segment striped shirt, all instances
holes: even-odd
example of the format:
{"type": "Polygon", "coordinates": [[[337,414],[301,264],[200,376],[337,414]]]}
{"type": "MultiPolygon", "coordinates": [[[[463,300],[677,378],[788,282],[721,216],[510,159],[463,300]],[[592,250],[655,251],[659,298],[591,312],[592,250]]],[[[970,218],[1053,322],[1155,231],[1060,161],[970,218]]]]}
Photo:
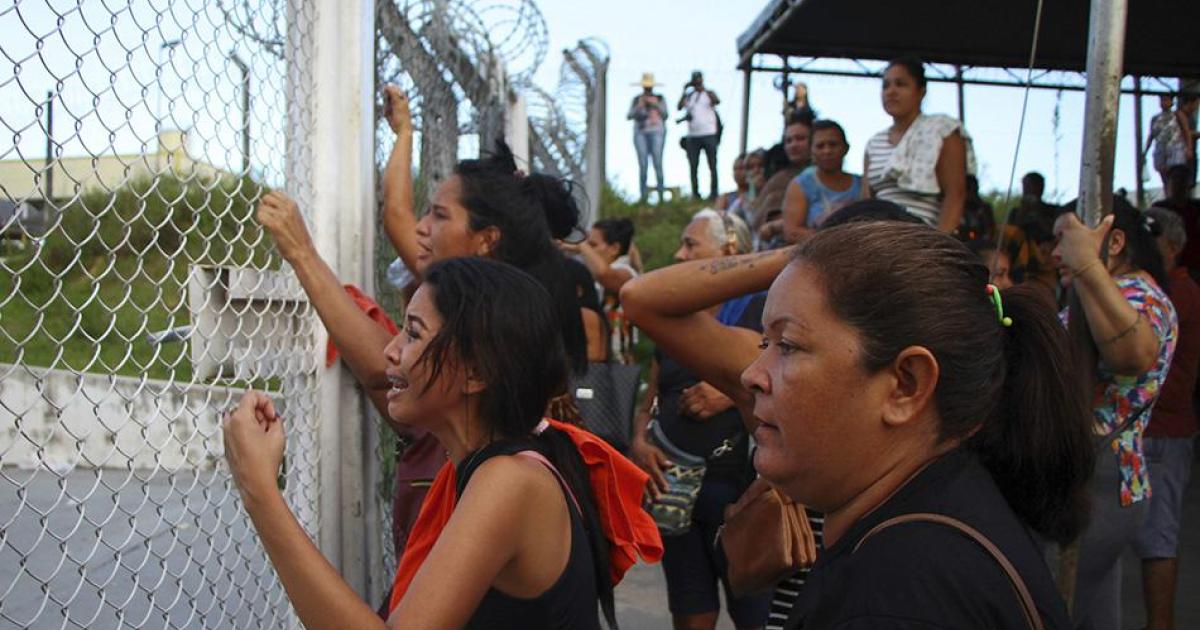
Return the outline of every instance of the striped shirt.
{"type": "MultiPolygon", "coordinates": [[[[772,598],[768,619],[765,625],[765,630],[783,630],[786,621],[788,616],[798,600],[810,569],[802,569],[795,574],[783,580],[777,585],[772,598]]],[[[813,531],[818,553],[823,550],[823,536],[824,514],[807,509],[807,515],[813,531]]]]}
{"type": "Polygon", "coordinates": [[[894,177],[888,174],[887,170],[895,146],[888,139],[888,129],[874,135],[867,144],[866,152],[868,164],[867,179],[874,197],[893,202],[903,207],[909,212],[931,226],[937,226],[941,210],[939,195],[924,194],[901,188],[894,177]]]}

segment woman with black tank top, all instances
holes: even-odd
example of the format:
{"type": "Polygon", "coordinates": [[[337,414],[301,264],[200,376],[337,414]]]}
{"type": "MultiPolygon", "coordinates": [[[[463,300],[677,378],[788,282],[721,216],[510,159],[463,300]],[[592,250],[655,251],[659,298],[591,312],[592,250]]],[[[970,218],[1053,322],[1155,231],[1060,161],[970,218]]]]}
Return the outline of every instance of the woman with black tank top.
{"type": "MultiPolygon", "coordinates": [[[[479,258],[460,258],[432,264],[410,303],[403,331],[387,346],[388,412],[393,421],[422,427],[435,435],[457,469],[457,498],[452,514],[385,627],[426,629],[447,628],[600,629],[600,609],[615,628],[607,519],[622,518],[609,506],[602,519],[589,478],[595,476],[564,425],[550,424],[541,418],[548,401],[566,379],[568,370],[554,307],[546,290],[530,276],[511,266],[479,258]]],[[[345,583],[298,524],[274,483],[284,449],[283,426],[267,396],[249,391],[223,424],[227,457],[246,509],[302,623],[309,628],[384,628],[384,622],[345,583]]],[[[613,465],[607,474],[621,475],[613,465]]]]}

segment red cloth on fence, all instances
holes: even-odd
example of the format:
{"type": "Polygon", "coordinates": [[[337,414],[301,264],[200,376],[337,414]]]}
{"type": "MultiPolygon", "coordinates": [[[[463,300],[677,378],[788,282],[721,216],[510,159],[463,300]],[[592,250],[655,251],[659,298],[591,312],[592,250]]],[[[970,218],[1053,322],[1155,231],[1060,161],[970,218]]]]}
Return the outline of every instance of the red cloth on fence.
{"type": "MultiPolygon", "coordinates": [[[[654,521],[642,507],[642,498],[648,475],[600,438],[584,429],[549,419],[553,427],[564,432],[573,440],[589,470],[589,476],[603,530],[610,546],[611,577],[614,585],[619,583],[626,571],[636,563],[639,556],[650,564],[659,561],[663,552],[661,537],[654,521]]],[[[389,607],[389,613],[395,610],[452,514],[455,504],[455,468],[447,461],[434,480],[411,533],[394,580],[389,607]]]]}
{"type": "MultiPolygon", "coordinates": [[[[353,284],[344,285],[344,289],[365,314],[394,336],[399,333],[399,329],[379,304],[353,284]]],[[[337,361],[339,352],[331,337],[327,343],[326,362],[326,368],[330,367],[337,361]]]]}

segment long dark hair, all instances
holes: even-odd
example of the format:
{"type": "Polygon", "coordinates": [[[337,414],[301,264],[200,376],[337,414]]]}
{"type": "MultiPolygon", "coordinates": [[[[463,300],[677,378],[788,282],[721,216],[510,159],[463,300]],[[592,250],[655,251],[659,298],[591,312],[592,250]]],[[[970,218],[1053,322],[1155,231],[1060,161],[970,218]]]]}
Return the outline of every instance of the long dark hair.
{"type": "Polygon", "coordinates": [[[472,257],[450,259],[432,264],[424,278],[433,291],[433,302],[444,322],[430,342],[420,360],[428,363],[431,387],[449,361],[468,370],[486,386],[480,394],[480,412],[494,443],[486,448],[509,446],[509,452],[527,449],[537,450],[555,465],[579,503],[591,553],[600,603],[611,628],[616,628],[608,542],[605,538],[586,466],[569,435],[551,427],[533,436],[549,400],[565,387],[568,371],[561,337],[554,332],[560,327],[555,306],[549,293],[538,280],[516,267],[484,258],[472,257]]]}
{"type": "Polygon", "coordinates": [[[573,282],[565,271],[564,258],[551,239],[564,239],[578,229],[580,214],[571,182],[544,174],[519,175],[511,149],[502,141],[498,141],[494,152],[478,159],[464,160],[456,164],[455,171],[462,184],[462,204],[468,210],[471,229],[476,231],[495,226],[501,234],[493,255],[496,259],[514,265],[535,277],[551,295],[558,314],[560,335],[572,368],[581,374],[587,366],[586,338],[579,312],[573,282]]]}
{"type": "Polygon", "coordinates": [[[1122,197],[1114,196],[1113,212],[1114,216],[1113,229],[1121,229],[1125,237],[1125,246],[1121,256],[1134,268],[1148,273],[1165,293],[1168,289],[1169,281],[1161,255],[1156,243],[1157,237],[1162,234],[1162,228],[1154,218],[1136,208],[1122,197]]]}
{"type": "Polygon", "coordinates": [[[1073,371],[1068,337],[1052,309],[1034,290],[1018,287],[1003,292],[1004,313],[1013,320],[1010,328],[1002,325],[986,291],[988,268],[957,239],[927,227],[891,221],[855,222],[819,231],[797,247],[795,260],[819,272],[831,309],[861,335],[863,368],[873,373],[886,367],[907,346],[922,346],[931,351],[941,367],[935,395],[942,440],[962,439],[987,467],[1010,506],[1024,522],[1051,540],[1062,542],[1073,540],[1086,526],[1088,509],[1086,485],[1093,469],[1092,419],[1087,399],[1070,378],[1073,371]]]}

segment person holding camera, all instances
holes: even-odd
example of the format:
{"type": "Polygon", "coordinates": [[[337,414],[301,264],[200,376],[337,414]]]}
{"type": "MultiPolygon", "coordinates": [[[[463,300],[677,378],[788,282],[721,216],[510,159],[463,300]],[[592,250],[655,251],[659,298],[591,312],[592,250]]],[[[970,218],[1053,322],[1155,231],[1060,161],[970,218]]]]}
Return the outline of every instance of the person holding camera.
{"type": "Polygon", "coordinates": [[[655,82],[653,73],[644,73],[640,85],[643,91],[634,98],[626,118],[634,121],[634,143],[638,158],[640,201],[645,202],[648,196],[647,182],[649,161],[653,164],[657,180],[658,202],[663,202],[664,186],[662,159],[666,131],[665,124],[668,114],[666,100],[661,94],[654,92],[654,87],[661,85],[655,82]]]}
{"type": "Polygon", "coordinates": [[[715,201],[718,195],[717,150],[721,133],[721,122],[715,108],[721,102],[716,94],[704,87],[702,72],[694,71],[686,86],[676,109],[686,110],[686,114],[679,122],[688,122],[688,132],[682,142],[689,164],[692,191],[693,197],[700,197],[697,175],[700,150],[704,151],[710,173],[710,192],[709,199],[715,201]]]}

